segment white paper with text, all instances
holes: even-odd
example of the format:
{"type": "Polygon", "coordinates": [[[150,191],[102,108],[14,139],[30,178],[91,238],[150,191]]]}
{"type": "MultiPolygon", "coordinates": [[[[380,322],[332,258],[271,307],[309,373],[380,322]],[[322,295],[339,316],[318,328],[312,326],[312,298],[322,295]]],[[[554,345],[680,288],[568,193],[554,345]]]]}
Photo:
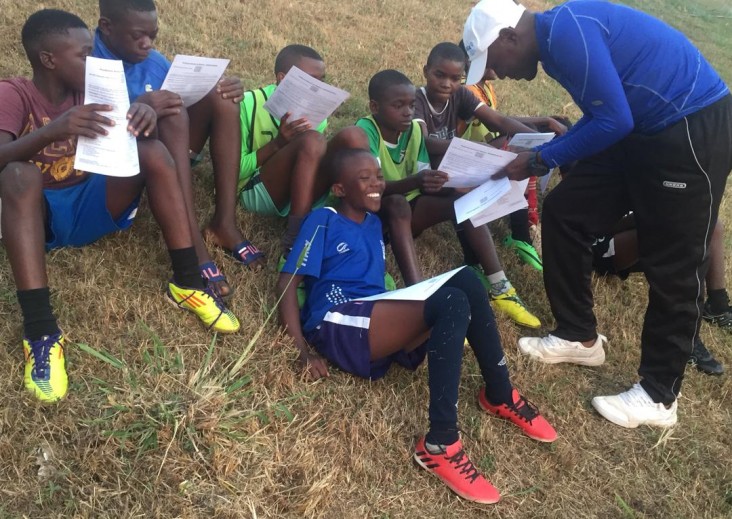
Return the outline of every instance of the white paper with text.
{"type": "Polygon", "coordinates": [[[287,112],[291,113],[289,121],[306,118],[313,128],[317,127],[335,111],[350,95],[349,93],[312,77],[298,68],[293,66],[271,96],[264,104],[264,108],[277,119],[281,119],[287,112]]]}
{"type": "Polygon", "coordinates": [[[80,136],[78,140],[74,168],[81,171],[117,177],[131,177],[140,173],[137,143],[135,136],[127,130],[127,115],[130,105],[122,61],[86,57],[86,80],[84,105],[94,103],[112,105],[113,111],[100,113],[115,122],[115,126],[107,127],[108,135],[100,135],[94,139],[80,136]]]}
{"type": "Polygon", "coordinates": [[[180,95],[186,107],[194,105],[210,92],[220,80],[229,64],[230,60],[224,59],[182,55],[176,55],[160,90],[167,90],[180,95]]]}

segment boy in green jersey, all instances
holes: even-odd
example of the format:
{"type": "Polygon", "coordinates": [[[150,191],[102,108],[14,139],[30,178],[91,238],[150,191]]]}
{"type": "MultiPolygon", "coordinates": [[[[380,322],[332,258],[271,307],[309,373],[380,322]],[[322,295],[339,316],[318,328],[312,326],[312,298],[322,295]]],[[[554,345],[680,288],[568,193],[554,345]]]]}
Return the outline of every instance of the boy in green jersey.
{"type": "MultiPolygon", "coordinates": [[[[355,125],[366,133],[369,151],[378,158],[387,184],[381,214],[389,233],[394,254],[406,283],[413,284],[423,279],[411,240],[423,231],[441,222],[454,220],[454,202],[460,195],[452,189],[442,187],[448,179],[447,173],[430,169],[430,163],[421,126],[414,118],[416,91],[410,80],[399,71],[387,70],[375,74],[368,85],[371,116],[360,119],[355,125]],[[393,194],[400,194],[405,196],[385,198],[393,194]]],[[[541,321],[528,311],[503,271],[490,233],[486,225],[475,227],[468,221],[462,225],[467,241],[478,257],[490,283],[491,299],[496,309],[505,313],[520,325],[538,329],[541,321]]]]}
{"type": "Polygon", "coordinates": [[[246,92],[240,105],[239,124],[229,129],[238,136],[238,145],[211,151],[218,186],[224,182],[220,177],[225,176],[225,181],[232,196],[237,193],[243,207],[253,212],[288,217],[287,228],[281,242],[283,256],[287,256],[304,218],[310,211],[315,202],[323,197],[328,191],[330,181],[320,165],[329,147],[323,134],[327,126],[327,119],[318,128],[312,128],[305,118],[293,119],[287,114],[279,121],[262,107],[291,68],[295,66],[316,79],[323,80],[325,73],[325,64],[320,54],[313,49],[303,45],[293,44],[281,49],[275,60],[275,82],[262,88],[246,92]],[[231,168],[219,169],[216,164],[236,161],[240,167],[234,172],[231,168]]]}

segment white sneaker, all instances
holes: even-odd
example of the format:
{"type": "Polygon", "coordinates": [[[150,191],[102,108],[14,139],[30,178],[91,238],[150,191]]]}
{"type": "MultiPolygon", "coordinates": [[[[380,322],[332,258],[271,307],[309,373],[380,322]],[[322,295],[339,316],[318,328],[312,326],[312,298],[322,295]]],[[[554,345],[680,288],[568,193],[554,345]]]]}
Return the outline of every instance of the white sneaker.
{"type": "Polygon", "coordinates": [[[607,338],[599,334],[594,344],[590,347],[585,347],[581,342],[569,341],[549,334],[545,337],[526,337],[519,339],[518,346],[521,352],[536,358],[543,363],[553,364],[565,362],[588,366],[598,366],[604,363],[605,355],[603,345],[607,343],[607,338]]]}
{"type": "Polygon", "coordinates": [[[631,389],[618,395],[606,396],[599,396],[592,399],[592,405],[603,417],[617,425],[628,428],[635,428],[641,425],[651,425],[669,427],[677,423],[677,399],[668,410],[662,403],[655,403],[638,382],[631,389]]]}

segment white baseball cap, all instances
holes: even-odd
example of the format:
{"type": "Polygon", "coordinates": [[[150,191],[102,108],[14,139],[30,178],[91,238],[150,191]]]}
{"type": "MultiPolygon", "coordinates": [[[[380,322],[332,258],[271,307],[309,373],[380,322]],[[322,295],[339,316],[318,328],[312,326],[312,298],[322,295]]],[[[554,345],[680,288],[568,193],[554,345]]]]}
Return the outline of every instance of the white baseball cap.
{"type": "Polygon", "coordinates": [[[485,72],[487,59],[487,49],[498,37],[501,29],[510,27],[515,28],[525,10],[523,6],[517,4],[512,0],[481,0],[473,7],[464,27],[463,42],[470,61],[470,66],[466,83],[470,85],[480,82],[485,72]]]}

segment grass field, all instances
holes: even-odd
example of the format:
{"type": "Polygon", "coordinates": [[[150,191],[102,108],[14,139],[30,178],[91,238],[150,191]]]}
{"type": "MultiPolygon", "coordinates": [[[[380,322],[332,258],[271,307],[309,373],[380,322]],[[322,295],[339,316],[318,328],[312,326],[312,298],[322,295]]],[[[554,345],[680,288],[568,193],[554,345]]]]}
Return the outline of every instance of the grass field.
{"type": "MultiPolygon", "coordinates": [[[[303,380],[294,365],[295,356],[273,319],[257,334],[274,305],[274,263],[282,222],[241,213],[238,219],[246,235],[270,254],[265,274],[247,272],[215,250],[215,258],[238,289],[232,307],[243,323],[240,335],[213,338],[191,317],[175,311],[163,301],[163,285],[169,274],[167,254],[149,211],[145,206],[131,232],[108,237],[82,250],[59,250],[47,255],[54,307],[71,342],[67,352],[71,386],[69,397],[54,407],[39,405],[22,390],[21,320],[4,251],[0,251],[0,507],[0,517],[210,517],[445,518],[449,517],[562,518],[719,518],[732,516],[732,384],[728,375],[714,379],[689,370],[680,404],[679,425],[665,432],[645,427],[631,432],[611,425],[591,410],[590,397],[626,389],[636,378],[640,329],[648,292],[642,275],[624,281],[597,279],[594,284],[600,330],[610,338],[607,363],[599,368],[539,365],[520,356],[515,345],[522,332],[505,318],[498,321],[516,385],[535,401],[560,432],[558,442],[543,446],[520,435],[506,423],[488,418],[477,409],[474,395],[481,381],[472,354],[466,354],[460,404],[461,427],[471,457],[505,496],[496,506],[477,506],[462,501],[410,462],[415,439],[426,430],[427,390],[425,369],[413,375],[396,368],[382,381],[373,384],[333,371],[330,379],[314,383],[303,380]]],[[[426,55],[435,42],[458,39],[470,0],[330,0],[210,2],[161,0],[159,49],[171,58],[176,52],[232,58],[231,69],[251,88],[271,82],[274,55],[287,42],[310,43],[326,57],[328,80],[353,93],[334,121],[335,128],[349,124],[367,111],[366,84],[373,73],[385,68],[400,68],[419,84],[426,55]]],[[[685,30],[728,81],[732,83],[732,9],[726,0],[635,0],[631,2],[685,30]]],[[[0,0],[0,77],[30,73],[19,43],[20,27],[28,14],[40,7],[60,7],[76,12],[92,26],[97,18],[96,2],[89,0],[30,3],[0,0]]],[[[500,107],[509,114],[579,114],[566,93],[543,75],[532,83],[497,83],[500,107]]],[[[427,273],[436,274],[456,265],[462,257],[448,225],[427,233],[417,244],[427,273]]],[[[505,267],[523,298],[549,328],[552,323],[540,276],[500,248],[505,267]]],[[[728,369],[732,369],[732,335],[704,324],[702,338],[728,369]]],[[[197,169],[196,189],[202,225],[212,211],[212,172],[208,161],[197,169]]],[[[732,224],[732,202],[723,201],[722,220],[732,224]]],[[[732,233],[727,234],[726,251],[732,253],[732,233]]],[[[549,6],[537,0],[528,3],[533,8],[549,6]]],[[[497,243],[506,228],[495,227],[497,243]]]]}

